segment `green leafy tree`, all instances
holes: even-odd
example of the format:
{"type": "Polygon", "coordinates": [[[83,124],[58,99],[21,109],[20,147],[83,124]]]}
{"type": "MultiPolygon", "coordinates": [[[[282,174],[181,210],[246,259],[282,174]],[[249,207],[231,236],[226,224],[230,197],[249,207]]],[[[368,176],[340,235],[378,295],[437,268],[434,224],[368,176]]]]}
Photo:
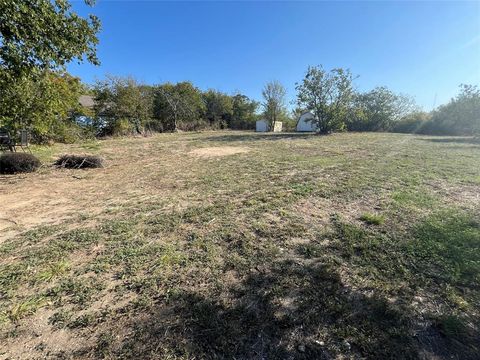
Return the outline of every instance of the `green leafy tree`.
{"type": "Polygon", "coordinates": [[[305,76],[301,83],[297,83],[297,106],[307,109],[313,113],[315,122],[319,133],[323,134],[327,134],[333,131],[343,130],[345,127],[345,123],[349,110],[354,92],[352,86],[353,80],[353,76],[348,69],[336,68],[328,72],[321,66],[310,66],[307,71],[305,76]]]}
{"type": "Polygon", "coordinates": [[[156,86],[154,100],[154,116],[160,124],[160,128],[167,131],[188,130],[197,129],[205,125],[204,119],[205,109],[205,105],[202,98],[201,91],[190,82],[181,82],[176,84],[168,83],[156,86]]]}
{"type": "Polygon", "coordinates": [[[29,128],[35,140],[39,142],[45,142],[50,140],[65,141],[73,141],[71,130],[77,129],[75,122],[75,114],[83,112],[78,102],[80,95],[85,92],[85,88],[81,83],[79,79],[64,72],[45,71],[37,76],[35,80],[29,77],[19,77],[12,81],[7,71],[0,71],[0,124],[10,129],[13,133],[22,128],[29,128]]]}
{"type": "Polygon", "coordinates": [[[286,105],[286,89],[280,82],[275,80],[267,83],[264,87],[262,91],[262,95],[264,99],[262,104],[264,117],[268,121],[270,129],[273,130],[277,121],[284,120],[287,116],[286,105]]]}
{"type": "Polygon", "coordinates": [[[404,116],[399,120],[394,123],[391,129],[392,132],[407,133],[417,133],[422,132],[425,127],[430,123],[431,119],[431,113],[427,112],[419,111],[415,111],[404,116]]]}
{"type": "Polygon", "coordinates": [[[386,131],[392,128],[395,123],[408,114],[418,110],[418,108],[410,97],[395,93],[385,87],[377,87],[368,92],[355,94],[353,97],[353,104],[351,114],[347,120],[347,126],[348,130],[357,131],[386,131]]]}
{"type": "MultiPolygon", "coordinates": [[[[69,62],[76,60],[80,62],[85,58],[93,64],[99,64],[96,56],[97,34],[100,28],[100,21],[93,15],[83,18],[71,10],[71,6],[67,0],[0,0],[0,99],[1,105],[0,126],[6,126],[14,131],[23,126],[29,125],[37,139],[54,138],[54,127],[59,131],[65,128],[65,111],[72,111],[67,107],[74,107],[78,100],[72,98],[78,95],[75,89],[69,94],[64,93],[62,87],[76,87],[78,82],[64,73],[64,66],[69,62]],[[59,121],[55,126],[54,121],[59,121]]],[[[93,5],[94,1],[86,0],[88,6],[93,5]]]]}
{"type": "MultiPolygon", "coordinates": [[[[71,6],[67,0],[0,0],[0,67],[13,73],[17,77],[26,73],[31,73],[35,70],[55,69],[62,66],[75,59],[81,61],[85,55],[87,60],[94,64],[99,64],[96,55],[96,46],[98,42],[97,34],[100,28],[100,23],[97,17],[93,15],[83,18],[71,10],[71,6]]],[[[94,0],[88,0],[84,2],[90,6],[94,4],[94,0]]]]}
{"type": "Polygon", "coordinates": [[[461,84],[459,94],[448,103],[439,107],[432,112],[432,120],[422,128],[420,132],[432,134],[459,135],[476,135],[480,134],[480,90],[478,86],[461,84]]]}
{"type": "Polygon", "coordinates": [[[233,110],[233,102],[231,97],[221,92],[214,90],[210,89],[203,93],[202,96],[205,106],[205,115],[211,127],[216,128],[225,128],[230,121],[232,116],[233,110]]]}
{"type": "Polygon", "coordinates": [[[151,87],[138,83],[133,77],[123,77],[107,76],[105,80],[99,81],[94,85],[95,101],[95,109],[97,122],[104,126],[104,133],[109,134],[125,134],[134,132],[138,134],[142,133],[145,123],[153,117],[153,91],[151,87]]]}
{"type": "Polygon", "coordinates": [[[255,129],[255,122],[258,118],[257,111],[259,103],[253,100],[249,99],[246,95],[241,94],[237,94],[232,97],[232,118],[230,124],[230,128],[235,129],[255,129]]]}

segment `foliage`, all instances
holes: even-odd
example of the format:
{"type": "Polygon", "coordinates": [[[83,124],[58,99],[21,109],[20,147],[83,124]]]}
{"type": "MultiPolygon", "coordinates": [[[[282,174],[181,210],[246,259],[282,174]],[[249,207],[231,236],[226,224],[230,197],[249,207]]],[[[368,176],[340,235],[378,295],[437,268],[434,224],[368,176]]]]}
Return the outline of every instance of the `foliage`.
{"type": "Polygon", "coordinates": [[[480,133],[480,91],[479,86],[462,84],[458,95],[447,104],[439,107],[433,111],[431,120],[421,129],[420,133],[446,135],[475,135],[480,133]]]}
{"type": "Polygon", "coordinates": [[[81,113],[82,109],[78,102],[78,98],[85,90],[79,79],[64,72],[58,72],[46,71],[34,77],[27,74],[12,78],[11,72],[0,70],[0,125],[4,126],[14,133],[23,128],[30,129],[34,141],[43,142],[51,140],[71,142],[72,138],[72,132],[80,130],[74,121],[75,115],[81,113]]]}
{"type": "Polygon", "coordinates": [[[325,134],[344,129],[346,118],[348,114],[349,106],[353,96],[353,89],[352,85],[353,77],[349,69],[336,68],[328,72],[321,66],[310,66],[307,71],[305,76],[301,83],[297,83],[297,102],[298,106],[308,109],[313,112],[319,133],[325,134]]]}
{"type": "Polygon", "coordinates": [[[63,155],[55,161],[55,165],[58,167],[78,169],[85,168],[103,168],[103,161],[100,157],[91,155],[63,155]]]}
{"type": "Polygon", "coordinates": [[[353,98],[353,103],[351,115],[347,122],[347,129],[353,131],[387,131],[393,126],[395,122],[410,113],[416,108],[413,100],[405,95],[397,94],[385,87],[378,87],[368,92],[355,94],[353,98]]]}
{"type": "Polygon", "coordinates": [[[142,133],[145,123],[152,118],[153,94],[151,87],[139,83],[134,79],[130,77],[125,77],[107,76],[105,80],[99,81],[94,85],[96,123],[100,134],[105,135],[126,135],[134,132],[138,134],[142,133]]]}
{"type": "Polygon", "coordinates": [[[202,100],[201,91],[190,82],[181,82],[176,84],[166,83],[155,87],[154,92],[154,117],[159,123],[161,129],[165,131],[189,130],[193,130],[202,126],[203,118],[205,111],[205,104],[202,100]]]}
{"type": "Polygon", "coordinates": [[[226,128],[231,120],[233,111],[233,102],[231,97],[221,92],[211,89],[210,89],[202,94],[202,98],[205,104],[205,114],[206,118],[209,122],[211,128],[218,128],[222,129],[226,128]]]}
{"type": "Polygon", "coordinates": [[[40,167],[41,163],[34,155],[26,153],[18,153],[12,152],[10,153],[5,153],[0,156],[0,174],[11,174],[28,172],[32,172],[36,170],[40,167]]]}
{"type": "Polygon", "coordinates": [[[259,103],[249,98],[245,95],[238,93],[232,97],[233,105],[232,113],[232,117],[230,125],[230,128],[235,129],[255,129],[255,122],[258,117],[256,113],[259,106],[259,103]]]}
{"type": "MultiPolygon", "coordinates": [[[[94,64],[99,64],[96,54],[96,46],[98,42],[96,35],[100,28],[100,23],[97,17],[93,15],[83,18],[71,10],[71,6],[67,0],[55,0],[51,1],[39,0],[28,0],[20,1],[2,0],[0,4],[0,67],[13,73],[16,77],[21,74],[30,73],[37,69],[56,69],[75,59],[81,62],[85,54],[88,61],[94,64]]],[[[90,6],[94,4],[94,0],[86,0],[85,3],[90,6]]]]}
{"type": "Polygon", "coordinates": [[[285,107],[286,99],[286,90],[282,84],[278,81],[271,81],[266,84],[262,91],[262,95],[265,101],[262,103],[263,111],[263,115],[269,124],[269,128],[273,130],[276,122],[281,120],[286,117],[286,105],[285,107]]]}
{"type": "Polygon", "coordinates": [[[406,115],[393,124],[392,131],[397,132],[426,134],[437,135],[463,135],[470,136],[480,134],[480,90],[477,86],[462,84],[458,95],[447,104],[441,106],[429,113],[416,111],[406,115]]]}
{"type": "Polygon", "coordinates": [[[392,132],[405,133],[416,133],[421,131],[431,119],[431,114],[426,112],[418,111],[409,114],[403,117],[399,120],[394,123],[391,129],[392,132]]]}

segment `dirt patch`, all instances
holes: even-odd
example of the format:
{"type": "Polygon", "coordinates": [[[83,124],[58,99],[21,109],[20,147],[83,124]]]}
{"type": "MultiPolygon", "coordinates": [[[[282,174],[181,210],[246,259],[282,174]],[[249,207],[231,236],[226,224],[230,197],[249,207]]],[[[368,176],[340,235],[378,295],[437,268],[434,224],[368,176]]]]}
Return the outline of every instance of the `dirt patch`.
{"type": "Polygon", "coordinates": [[[248,153],[251,149],[247,147],[219,146],[221,147],[208,147],[196,149],[190,152],[190,154],[202,157],[219,157],[232,155],[242,153],[248,153]]]}

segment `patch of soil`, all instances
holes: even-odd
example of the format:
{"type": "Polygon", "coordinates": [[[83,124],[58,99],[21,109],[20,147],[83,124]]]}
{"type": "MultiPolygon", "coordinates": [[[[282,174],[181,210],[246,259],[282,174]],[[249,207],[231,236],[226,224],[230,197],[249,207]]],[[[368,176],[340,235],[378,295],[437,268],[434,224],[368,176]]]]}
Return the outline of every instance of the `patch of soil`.
{"type": "Polygon", "coordinates": [[[219,157],[232,155],[242,153],[248,153],[251,149],[247,147],[220,146],[218,147],[208,147],[196,149],[190,152],[190,154],[202,157],[219,157]]]}

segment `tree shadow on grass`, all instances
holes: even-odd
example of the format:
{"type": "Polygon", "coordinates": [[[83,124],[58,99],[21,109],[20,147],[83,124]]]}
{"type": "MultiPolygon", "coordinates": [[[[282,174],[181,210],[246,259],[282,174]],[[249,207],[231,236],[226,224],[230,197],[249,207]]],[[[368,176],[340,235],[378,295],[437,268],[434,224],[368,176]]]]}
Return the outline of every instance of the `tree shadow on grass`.
{"type": "Polygon", "coordinates": [[[227,135],[216,136],[202,137],[202,141],[227,142],[233,142],[237,141],[241,142],[248,141],[267,141],[290,140],[310,139],[319,135],[312,133],[259,133],[253,132],[249,134],[242,133],[236,134],[233,132],[227,135]]]}
{"type": "MultiPolygon", "coordinates": [[[[153,304],[128,309],[113,322],[106,325],[107,335],[100,337],[96,346],[77,356],[147,359],[328,359],[341,358],[360,359],[478,359],[478,334],[454,314],[447,314],[439,307],[435,309],[438,319],[413,306],[417,288],[428,288],[427,297],[447,285],[474,292],[476,284],[470,284],[478,273],[475,261],[479,256],[473,252],[478,244],[477,230],[479,225],[468,216],[454,212],[437,214],[410,228],[413,244],[392,244],[391,249],[368,237],[376,234],[362,230],[362,235],[350,227],[335,225],[331,238],[338,237],[343,251],[331,245],[332,256],[325,257],[318,251],[306,251],[302,244],[296,248],[297,252],[273,261],[254,267],[242,276],[223,277],[222,286],[204,286],[201,280],[183,278],[182,285],[171,289],[167,299],[164,295],[151,299],[153,304]],[[372,273],[372,277],[389,278],[406,284],[394,296],[386,291],[343,283],[340,273],[340,258],[347,259],[352,267],[360,267],[372,273]],[[426,283],[402,276],[402,267],[408,263],[413,263],[418,274],[414,278],[426,278],[426,283]],[[390,258],[387,265],[383,262],[386,250],[390,258]],[[461,266],[454,266],[462,259],[468,263],[461,266]],[[348,256],[348,248],[355,250],[348,256]]],[[[479,321],[476,314],[471,322],[479,321]]]]}
{"type": "Polygon", "coordinates": [[[155,309],[144,321],[134,324],[132,334],[124,340],[115,355],[125,358],[164,358],[173,357],[199,359],[332,359],[341,354],[348,357],[363,356],[380,359],[391,358],[417,358],[415,339],[409,333],[411,313],[408,308],[375,296],[367,296],[343,285],[338,273],[330,266],[315,264],[307,265],[293,261],[283,261],[264,271],[256,271],[247,276],[240,284],[229,289],[228,294],[205,294],[195,291],[180,292],[175,298],[169,311],[155,309]]]}
{"type": "Polygon", "coordinates": [[[465,144],[469,144],[476,145],[480,146],[480,138],[474,137],[450,137],[446,138],[440,137],[442,138],[421,138],[420,140],[428,142],[439,143],[448,143],[465,144]]]}
{"type": "MultiPolygon", "coordinates": [[[[335,261],[324,263],[325,257],[308,255],[300,245],[297,254],[257,267],[242,277],[224,284],[220,289],[199,287],[181,290],[171,297],[167,304],[159,302],[143,314],[140,321],[133,321],[129,325],[133,330],[113,351],[113,355],[125,358],[252,359],[328,359],[339,358],[398,359],[478,359],[478,335],[458,316],[441,312],[433,317],[413,307],[415,291],[408,290],[417,282],[407,283],[404,290],[392,297],[374,288],[360,290],[343,282],[335,261]]],[[[412,260],[417,266],[420,276],[445,285],[475,288],[460,280],[475,278],[476,271],[471,260],[477,258],[464,253],[477,246],[476,231],[478,224],[465,215],[442,213],[418,224],[412,230],[412,235],[419,245],[398,251],[392,249],[392,257],[400,257],[398,264],[412,260]],[[460,256],[470,263],[459,268],[449,264],[456,264],[460,256]],[[446,273],[450,268],[465,275],[459,279],[446,273]],[[413,259],[401,258],[406,251],[413,259]],[[451,244],[452,249],[442,247],[446,243],[451,244]],[[428,260],[432,257],[438,258],[437,262],[428,260]]],[[[360,241],[357,246],[374,246],[360,251],[358,260],[370,262],[372,271],[385,271],[380,263],[376,269],[376,242],[355,236],[350,240],[346,231],[336,231],[342,242],[360,241]]],[[[402,281],[401,271],[398,271],[398,282],[402,281]]],[[[390,265],[395,266],[393,258],[390,265]]]]}

